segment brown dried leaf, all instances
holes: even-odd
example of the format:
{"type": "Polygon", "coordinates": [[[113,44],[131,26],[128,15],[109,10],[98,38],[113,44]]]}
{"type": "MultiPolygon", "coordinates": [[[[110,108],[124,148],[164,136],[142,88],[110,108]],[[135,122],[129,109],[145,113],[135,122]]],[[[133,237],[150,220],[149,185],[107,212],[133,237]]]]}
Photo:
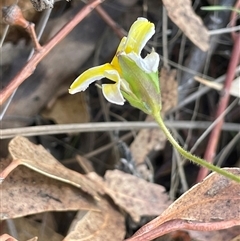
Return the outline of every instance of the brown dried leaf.
{"type": "Polygon", "coordinates": [[[162,105],[161,114],[162,116],[166,115],[164,114],[171,109],[176,106],[178,99],[178,84],[176,80],[176,71],[175,69],[171,70],[167,70],[167,69],[163,67],[161,70],[160,75],[160,79],[161,97],[162,105]]]}
{"type": "MultiPolygon", "coordinates": [[[[133,157],[137,165],[144,163],[148,154],[153,151],[158,151],[164,148],[166,141],[166,137],[164,133],[159,129],[142,129],[135,138],[133,142],[131,143],[130,148],[133,157]]],[[[144,121],[153,121],[153,119],[151,116],[147,116],[146,120],[144,121]]]]}
{"type": "Polygon", "coordinates": [[[142,216],[154,216],[158,215],[164,211],[169,205],[169,197],[165,192],[165,188],[159,185],[147,182],[144,180],[132,175],[117,170],[107,171],[105,175],[105,192],[113,199],[115,203],[127,212],[132,218],[135,222],[139,222],[142,216]]]}
{"type": "Polygon", "coordinates": [[[86,158],[84,156],[76,155],[76,160],[81,167],[84,171],[84,173],[87,173],[85,174],[92,172],[94,172],[95,171],[92,163],[86,158]]]}
{"type": "MultiPolygon", "coordinates": [[[[207,232],[203,231],[191,231],[193,230],[188,231],[192,239],[199,241],[231,241],[229,240],[233,241],[232,239],[238,235],[239,234],[240,226],[236,226],[231,228],[222,230],[212,231],[207,232]]],[[[239,239],[238,241],[240,241],[239,239]]]]}
{"type": "Polygon", "coordinates": [[[231,241],[240,241],[240,235],[238,235],[238,236],[232,239],[231,241]]]}
{"type": "MultiPolygon", "coordinates": [[[[29,240],[30,237],[35,237],[30,239],[32,240],[45,241],[47,240],[56,241],[61,241],[63,240],[63,236],[55,232],[55,231],[48,227],[48,225],[44,222],[42,223],[31,220],[29,218],[22,217],[22,218],[11,219],[11,225],[13,225],[15,229],[15,231],[19,240],[29,240]],[[39,236],[38,240],[35,236],[39,236]]],[[[9,227],[9,225],[2,225],[2,227],[1,231],[5,233],[10,233],[11,231],[9,227]]]]}
{"type": "Polygon", "coordinates": [[[92,195],[97,199],[97,193],[93,183],[83,175],[65,167],[59,162],[46,150],[40,145],[36,145],[32,143],[26,138],[18,136],[10,141],[9,146],[9,151],[13,158],[13,161],[8,168],[1,173],[1,176],[4,177],[18,165],[24,165],[42,174],[47,176],[70,184],[75,186],[92,195]]]}
{"type": "MultiPolygon", "coordinates": [[[[4,181],[1,185],[1,200],[0,219],[3,220],[11,218],[15,218],[32,214],[49,211],[83,210],[98,210],[94,200],[82,190],[70,185],[40,174],[23,166],[20,166],[12,172],[4,181]]],[[[1,169],[4,169],[9,164],[10,160],[1,160],[1,169]]]]}
{"type": "Polygon", "coordinates": [[[76,218],[74,223],[72,223],[71,231],[63,241],[105,241],[122,241],[125,235],[125,220],[123,216],[120,212],[116,210],[116,208],[107,201],[103,199],[97,203],[101,212],[91,211],[86,212],[88,213],[79,212],[76,218]]]}
{"type": "MultiPolygon", "coordinates": [[[[131,152],[135,161],[137,165],[144,163],[147,155],[152,151],[157,151],[162,150],[165,146],[166,141],[166,137],[164,133],[159,129],[142,129],[138,134],[132,143],[130,147],[131,152]]],[[[178,92],[177,87],[178,87],[176,79],[175,81],[176,74],[176,70],[169,71],[162,67],[160,77],[160,81],[162,100],[162,108],[161,113],[163,117],[167,111],[174,107],[177,103],[177,94],[178,92]]],[[[150,115],[146,119],[146,121],[153,121],[153,119],[150,115]]]]}
{"type": "Polygon", "coordinates": [[[18,241],[16,239],[11,236],[7,234],[4,234],[0,236],[0,241],[18,241]]]}
{"type": "MultiPolygon", "coordinates": [[[[225,229],[233,226],[240,225],[239,207],[240,205],[240,184],[215,173],[212,173],[202,182],[194,186],[177,200],[165,211],[158,217],[141,228],[132,238],[128,239],[129,241],[150,240],[172,231],[179,229],[202,230],[214,230],[225,229]]],[[[240,168],[223,168],[226,170],[236,175],[240,175],[240,168]]]]}
{"type": "Polygon", "coordinates": [[[106,185],[103,178],[96,173],[95,172],[91,172],[86,175],[90,180],[94,181],[95,184],[97,189],[98,189],[98,192],[102,195],[106,194],[106,185]]]}
{"type": "Polygon", "coordinates": [[[168,0],[163,0],[163,3],[167,9],[168,15],[171,19],[184,33],[191,41],[203,51],[207,51],[209,47],[209,35],[208,31],[204,26],[202,21],[200,17],[197,16],[193,9],[191,4],[192,4],[190,0],[180,0],[176,1],[168,0]]]}
{"type": "Polygon", "coordinates": [[[90,118],[88,107],[86,100],[85,94],[86,93],[82,92],[77,95],[70,95],[67,92],[69,85],[67,86],[64,85],[63,87],[66,93],[63,94],[61,88],[59,93],[58,91],[51,102],[54,102],[44,109],[41,113],[43,117],[54,120],[57,124],[83,123],[89,122],[90,118]]]}

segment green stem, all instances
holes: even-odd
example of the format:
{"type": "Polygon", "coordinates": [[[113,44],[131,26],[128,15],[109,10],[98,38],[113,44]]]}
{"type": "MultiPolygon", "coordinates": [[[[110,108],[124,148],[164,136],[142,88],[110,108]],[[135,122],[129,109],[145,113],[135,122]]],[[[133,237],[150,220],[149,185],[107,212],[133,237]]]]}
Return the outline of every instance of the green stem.
{"type": "Polygon", "coordinates": [[[233,174],[219,167],[212,165],[214,164],[209,163],[206,161],[205,160],[193,155],[189,152],[183,149],[173,137],[170,132],[165,125],[163,120],[160,114],[154,114],[153,116],[160,127],[162,131],[163,131],[167,138],[173,146],[175,148],[176,148],[179,153],[184,157],[192,161],[197,164],[206,168],[210,170],[226,177],[239,183],[240,183],[240,176],[236,176],[233,174]]]}

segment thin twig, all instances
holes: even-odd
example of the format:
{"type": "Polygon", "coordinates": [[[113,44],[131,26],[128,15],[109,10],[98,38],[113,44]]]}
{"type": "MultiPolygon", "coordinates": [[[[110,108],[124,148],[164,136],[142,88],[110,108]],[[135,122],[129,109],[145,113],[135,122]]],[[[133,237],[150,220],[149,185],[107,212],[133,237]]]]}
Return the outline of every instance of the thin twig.
{"type": "Polygon", "coordinates": [[[76,25],[80,22],[95,8],[105,0],[93,0],[81,9],[74,17],[74,18],[67,23],[52,39],[50,39],[48,43],[43,46],[42,45],[41,51],[36,52],[33,56],[11,81],[0,93],[0,105],[2,105],[18,86],[24,82],[24,80],[28,78],[34,71],[39,62],[67,35],[72,30],[73,30],[76,25]]]}
{"type": "MultiPolygon", "coordinates": [[[[114,130],[118,131],[135,130],[144,129],[159,128],[155,122],[99,122],[95,123],[68,124],[51,125],[35,126],[17,128],[3,129],[0,130],[0,139],[12,138],[17,135],[26,136],[33,136],[48,135],[70,133],[95,132],[100,132],[114,130]]],[[[165,121],[166,126],[170,128],[181,129],[206,129],[213,123],[209,122],[205,122],[199,121],[200,122],[180,121],[165,121]]],[[[237,131],[240,129],[240,125],[235,123],[224,123],[222,129],[228,131],[237,131]]]]}
{"type": "Polygon", "coordinates": [[[127,33],[127,32],[111,18],[107,13],[101,6],[97,6],[95,9],[105,22],[112,28],[115,33],[120,39],[128,34],[127,33]]]}
{"type": "MultiPolygon", "coordinates": [[[[52,9],[48,9],[44,11],[43,14],[40,19],[38,26],[36,30],[37,35],[36,37],[37,43],[40,40],[47,23],[51,13],[52,9]]],[[[4,107],[1,109],[0,114],[0,120],[1,122],[6,112],[12,101],[12,100],[16,93],[18,88],[16,88],[11,94],[7,101],[5,103],[4,107]]],[[[36,48],[35,49],[33,48],[30,53],[28,57],[28,61],[30,60],[34,53],[36,48]]]]}
{"type": "MultiPolygon", "coordinates": [[[[224,84],[223,93],[219,102],[217,110],[215,117],[215,119],[219,118],[225,110],[228,104],[230,96],[230,92],[231,84],[235,76],[235,70],[239,62],[240,52],[240,34],[236,34],[234,40],[234,46],[232,51],[232,55],[230,61],[227,72],[226,80],[224,84]]],[[[222,117],[220,121],[216,124],[213,130],[210,135],[207,147],[208,147],[205,153],[204,158],[206,160],[210,163],[212,163],[215,157],[216,153],[217,146],[219,139],[223,123],[224,123],[224,117],[222,117]]],[[[197,183],[198,182],[204,179],[207,175],[209,171],[209,170],[205,168],[201,168],[198,175],[197,179],[197,183]]]]}

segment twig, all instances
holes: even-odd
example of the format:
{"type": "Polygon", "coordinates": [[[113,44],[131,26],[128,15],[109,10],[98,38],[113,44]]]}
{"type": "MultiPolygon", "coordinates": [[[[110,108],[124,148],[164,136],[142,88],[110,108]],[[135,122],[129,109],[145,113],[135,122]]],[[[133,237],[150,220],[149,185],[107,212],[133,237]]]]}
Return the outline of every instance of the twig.
{"type": "Polygon", "coordinates": [[[34,49],[37,51],[41,51],[41,47],[38,41],[35,31],[35,24],[28,21],[24,18],[21,10],[18,6],[17,4],[15,4],[5,7],[2,8],[3,15],[3,19],[6,24],[11,25],[17,25],[25,29],[28,33],[31,38],[34,45],[34,49]]]}
{"type": "MultiPolygon", "coordinates": [[[[230,92],[231,84],[234,78],[235,74],[235,70],[239,62],[240,52],[240,34],[236,34],[234,38],[234,45],[230,61],[227,72],[226,80],[224,84],[223,93],[219,102],[217,110],[215,117],[215,119],[219,118],[225,110],[228,104],[230,96],[230,92]]],[[[207,149],[205,153],[204,158],[206,160],[210,163],[212,163],[216,154],[217,144],[218,144],[221,131],[224,120],[223,116],[220,121],[216,124],[213,130],[210,135],[208,142],[207,149]]],[[[207,175],[209,171],[209,170],[205,168],[201,168],[198,175],[197,179],[197,183],[204,179],[207,175]]]]}
{"type": "MultiPolygon", "coordinates": [[[[11,138],[17,135],[26,136],[33,136],[48,135],[70,133],[95,132],[114,130],[122,131],[131,130],[158,128],[158,125],[154,122],[100,122],[96,123],[92,123],[72,124],[47,125],[16,128],[4,129],[0,130],[0,139],[4,139],[11,138]]],[[[206,129],[213,123],[209,122],[205,122],[175,121],[165,121],[166,126],[177,129],[206,129]]],[[[240,125],[235,123],[224,123],[223,128],[221,129],[228,131],[236,131],[240,129],[240,125]]]]}
{"type": "MultiPolygon", "coordinates": [[[[47,23],[51,13],[52,9],[47,9],[41,16],[38,26],[36,30],[37,35],[35,40],[38,42],[40,40],[47,23]]],[[[18,88],[16,88],[10,96],[5,103],[4,107],[1,109],[0,114],[0,120],[1,122],[3,118],[14,97],[16,93],[18,88]]],[[[28,61],[30,60],[34,53],[36,49],[33,48],[30,53],[28,57],[28,61]]],[[[8,25],[7,25],[8,27],[10,26],[8,25]]],[[[35,30],[34,31],[35,33],[35,30]]]]}
{"type": "Polygon", "coordinates": [[[95,9],[97,12],[102,18],[113,30],[120,39],[125,36],[126,36],[127,32],[111,18],[101,6],[97,6],[95,9]]]}
{"type": "Polygon", "coordinates": [[[24,80],[28,78],[34,71],[37,65],[62,39],[80,22],[95,8],[105,0],[93,0],[81,9],[74,17],[74,18],[67,23],[52,39],[50,39],[48,43],[43,46],[42,47],[40,51],[36,52],[33,56],[11,81],[0,93],[0,106],[2,105],[18,86],[24,82],[24,80]]]}

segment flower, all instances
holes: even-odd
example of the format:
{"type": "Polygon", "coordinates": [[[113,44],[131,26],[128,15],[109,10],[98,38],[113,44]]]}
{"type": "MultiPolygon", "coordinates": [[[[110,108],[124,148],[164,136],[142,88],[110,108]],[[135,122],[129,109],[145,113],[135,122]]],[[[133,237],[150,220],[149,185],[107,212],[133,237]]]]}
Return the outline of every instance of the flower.
{"type": "Polygon", "coordinates": [[[127,37],[123,37],[119,45],[115,55],[111,63],[107,63],[96,67],[91,68],[82,73],[71,85],[69,91],[70,94],[74,94],[78,92],[83,91],[92,83],[105,77],[113,81],[111,84],[102,84],[101,88],[104,96],[109,102],[120,105],[124,104],[125,99],[128,100],[131,105],[140,109],[149,114],[160,112],[161,105],[159,81],[158,75],[159,55],[154,50],[144,58],[141,57],[141,52],[148,40],[152,37],[155,32],[155,25],[144,18],[138,18],[133,24],[130,29],[127,37]]]}

